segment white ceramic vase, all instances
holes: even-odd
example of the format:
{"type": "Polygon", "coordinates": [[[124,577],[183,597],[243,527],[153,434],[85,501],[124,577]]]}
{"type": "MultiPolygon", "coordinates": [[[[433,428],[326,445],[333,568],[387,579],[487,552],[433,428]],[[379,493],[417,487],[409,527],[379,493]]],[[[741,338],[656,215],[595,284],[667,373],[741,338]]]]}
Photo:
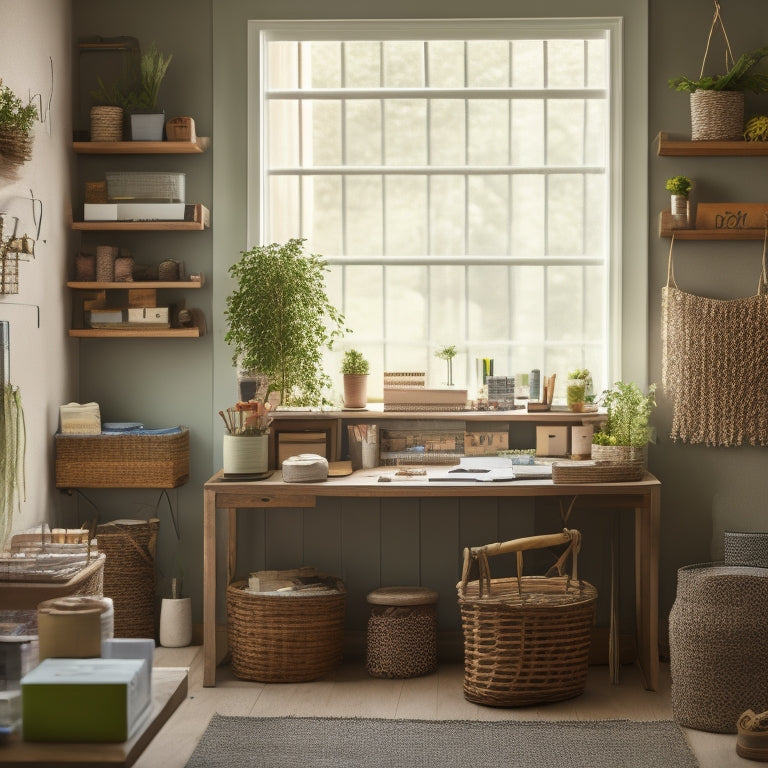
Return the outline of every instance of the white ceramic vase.
{"type": "Polygon", "coordinates": [[[268,435],[223,435],[223,471],[225,475],[247,475],[258,474],[268,471],[268,435]]]}
{"type": "Polygon", "coordinates": [[[192,613],[190,596],[180,598],[163,598],[161,604],[159,635],[160,645],[164,647],[184,647],[190,645],[192,637],[192,613]]]}

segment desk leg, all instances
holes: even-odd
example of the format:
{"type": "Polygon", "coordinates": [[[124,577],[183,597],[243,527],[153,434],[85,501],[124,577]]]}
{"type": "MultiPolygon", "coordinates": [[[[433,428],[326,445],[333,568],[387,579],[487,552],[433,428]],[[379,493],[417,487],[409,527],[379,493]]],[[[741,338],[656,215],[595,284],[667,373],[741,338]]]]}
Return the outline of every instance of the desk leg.
{"type": "Polygon", "coordinates": [[[204,663],[203,686],[208,687],[215,687],[216,681],[216,497],[214,490],[205,490],[204,494],[203,549],[204,567],[203,578],[203,643],[204,663]]]}
{"type": "Polygon", "coordinates": [[[228,551],[227,574],[227,588],[232,582],[236,576],[237,564],[237,509],[233,508],[227,510],[228,522],[228,551]]]}
{"type": "Polygon", "coordinates": [[[635,596],[639,659],[644,678],[646,690],[658,690],[659,674],[658,615],[659,605],[658,593],[660,500],[660,488],[654,486],[650,491],[646,505],[635,509],[635,570],[636,592],[635,596]]]}

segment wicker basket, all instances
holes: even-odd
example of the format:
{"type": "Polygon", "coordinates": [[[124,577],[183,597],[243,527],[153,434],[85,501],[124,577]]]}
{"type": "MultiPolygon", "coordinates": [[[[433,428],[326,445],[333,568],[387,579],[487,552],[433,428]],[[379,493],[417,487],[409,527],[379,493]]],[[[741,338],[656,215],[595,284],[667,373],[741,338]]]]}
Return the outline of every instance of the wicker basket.
{"type": "Polygon", "coordinates": [[[743,140],[744,112],[744,93],[740,91],[695,90],[690,96],[692,140],[713,140],[726,141],[743,140]]]}
{"type": "Polygon", "coordinates": [[[57,488],[100,488],[113,487],[173,488],[185,483],[189,477],[189,430],[183,426],[179,432],[164,434],[141,434],[55,435],[55,475],[57,488]]]}
{"type": "Polygon", "coordinates": [[[99,550],[107,555],[104,571],[104,596],[112,598],[114,605],[114,635],[119,638],[154,638],[156,633],[155,615],[156,597],[155,553],[159,519],[145,520],[117,520],[97,526],[96,534],[99,550]]]}
{"type": "Polygon", "coordinates": [[[525,706],[568,699],[580,695],[585,689],[597,592],[595,587],[577,578],[577,556],[581,539],[580,532],[566,529],[560,534],[530,537],[465,550],[462,579],[457,586],[464,636],[465,658],[464,695],[468,701],[491,706],[525,706]],[[570,555],[572,562],[571,576],[522,576],[522,551],[568,544],[566,550],[552,569],[560,573],[566,558],[570,555]],[[490,579],[488,556],[517,552],[517,578],[490,579]],[[469,582],[470,572],[479,567],[479,580],[469,582]]]}
{"type": "Polygon", "coordinates": [[[246,592],[247,581],[235,581],[228,587],[226,596],[229,640],[233,673],[240,679],[264,682],[303,682],[317,679],[336,669],[342,661],[346,593],[343,583],[334,577],[323,576],[311,568],[299,571],[279,571],[280,576],[298,582],[315,578],[332,579],[335,588],[320,590],[299,588],[295,591],[246,592]]]}
{"type": "Polygon", "coordinates": [[[628,462],[624,464],[599,461],[583,461],[574,463],[562,462],[555,462],[552,466],[552,477],[553,483],[572,483],[576,484],[585,483],[632,482],[641,480],[645,472],[642,462],[628,462]]]}
{"type": "Polygon", "coordinates": [[[117,142],[122,141],[123,135],[123,127],[124,115],[122,107],[108,106],[93,106],[90,111],[90,140],[100,142],[117,142]]]}

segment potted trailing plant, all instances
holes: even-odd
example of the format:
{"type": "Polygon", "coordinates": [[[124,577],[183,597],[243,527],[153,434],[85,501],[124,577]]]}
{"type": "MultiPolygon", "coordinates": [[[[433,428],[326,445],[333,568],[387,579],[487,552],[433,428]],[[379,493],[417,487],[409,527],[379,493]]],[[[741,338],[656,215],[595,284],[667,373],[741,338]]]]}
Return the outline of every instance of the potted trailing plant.
{"type": "Polygon", "coordinates": [[[226,299],[225,317],[229,327],[224,340],[234,348],[232,361],[240,370],[266,376],[269,382],[267,393],[276,392],[282,406],[316,406],[330,403],[324,394],[331,382],[322,365],[322,350],[331,349],[334,341],[344,334],[343,316],[329,301],[325,286],[326,263],[320,255],[306,253],[303,239],[292,239],[284,244],[257,246],[242,252],[240,260],[229,267],[229,273],[237,282],[237,287],[226,299]]]}
{"type": "Polygon", "coordinates": [[[620,381],[613,384],[611,388],[602,392],[597,402],[606,409],[606,420],[598,431],[593,434],[592,459],[620,463],[631,461],[640,461],[645,465],[647,461],[647,445],[653,435],[653,430],[649,423],[651,414],[656,405],[655,396],[656,385],[651,383],[646,394],[634,383],[625,383],[620,381]]]}
{"type": "Polygon", "coordinates": [[[768,91],[768,73],[759,71],[758,67],[768,54],[768,46],[755,49],[740,56],[738,60],[734,59],[720,13],[719,3],[715,0],[715,11],[701,70],[697,79],[681,76],[669,80],[669,86],[676,90],[690,93],[692,140],[742,140],[744,121],[744,92],[762,93],[768,91]],[[725,74],[704,75],[710,41],[716,28],[720,29],[725,45],[725,74]]]}
{"type": "Polygon", "coordinates": [[[365,408],[367,401],[367,380],[370,370],[369,362],[359,350],[349,349],[344,352],[341,368],[343,376],[344,398],[344,404],[346,408],[360,409],[365,408]]]}
{"type": "Polygon", "coordinates": [[[34,122],[38,115],[36,106],[31,103],[26,104],[8,87],[4,85],[0,78],[0,154],[4,160],[14,165],[20,165],[27,161],[31,158],[33,138],[31,134],[34,122]]]}
{"type": "Polygon", "coordinates": [[[447,371],[447,375],[446,382],[447,386],[453,386],[452,367],[452,361],[457,353],[457,349],[455,345],[447,345],[442,347],[435,352],[435,356],[446,361],[447,371]]]}
{"type": "Polygon", "coordinates": [[[671,196],[671,211],[672,215],[688,216],[688,197],[693,184],[687,176],[677,175],[666,180],[665,187],[671,196]]]}

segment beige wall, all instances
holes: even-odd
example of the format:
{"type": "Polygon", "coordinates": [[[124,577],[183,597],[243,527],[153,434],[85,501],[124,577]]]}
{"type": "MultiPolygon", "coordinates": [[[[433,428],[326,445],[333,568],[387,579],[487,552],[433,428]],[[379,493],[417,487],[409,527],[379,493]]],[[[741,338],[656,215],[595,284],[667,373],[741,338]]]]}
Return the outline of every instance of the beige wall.
{"type": "Polygon", "coordinates": [[[77,348],[64,334],[69,318],[69,300],[63,286],[72,245],[70,228],[70,173],[71,3],[60,0],[2,0],[0,7],[0,78],[22,99],[39,94],[43,104],[43,119],[34,126],[34,147],[32,159],[20,167],[17,179],[0,178],[0,209],[21,216],[20,229],[33,234],[30,194],[42,202],[43,220],[34,261],[19,265],[19,294],[0,296],[0,320],[10,321],[10,379],[20,389],[27,428],[26,501],[12,522],[16,531],[53,519],[58,501],[52,480],[52,437],[58,425],[58,406],[77,397],[77,348]]]}

